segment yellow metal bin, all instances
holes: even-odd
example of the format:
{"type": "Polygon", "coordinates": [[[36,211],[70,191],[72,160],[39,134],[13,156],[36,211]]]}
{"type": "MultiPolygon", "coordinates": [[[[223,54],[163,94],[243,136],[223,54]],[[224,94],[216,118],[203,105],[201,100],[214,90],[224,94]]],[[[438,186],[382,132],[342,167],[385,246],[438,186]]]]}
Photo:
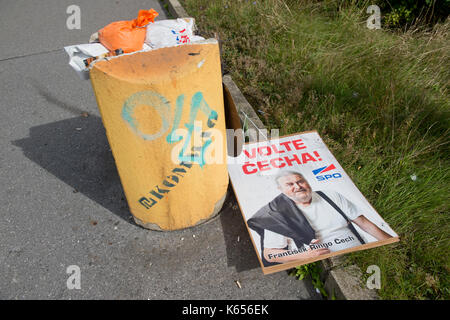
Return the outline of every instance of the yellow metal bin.
{"type": "Polygon", "coordinates": [[[225,119],[219,48],[215,38],[200,43],[171,47],[108,58],[94,63],[91,67],[90,76],[103,122],[131,213],[138,224],[146,228],[160,230],[174,230],[190,227],[211,219],[220,211],[226,195],[228,183],[226,156],[225,119]]]}

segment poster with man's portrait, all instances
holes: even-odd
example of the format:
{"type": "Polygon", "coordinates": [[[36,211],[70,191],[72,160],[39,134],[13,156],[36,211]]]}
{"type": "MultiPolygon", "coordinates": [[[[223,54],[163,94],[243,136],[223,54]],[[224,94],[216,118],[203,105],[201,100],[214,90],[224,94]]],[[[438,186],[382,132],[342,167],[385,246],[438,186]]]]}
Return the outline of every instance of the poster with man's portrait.
{"type": "Polygon", "coordinates": [[[228,157],[228,167],[231,180],[239,205],[264,274],[272,273],[349,252],[367,249],[399,241],[399,237],[389,226],[369,203],[331,153],[316,131],[312,131],[259,142],[244,144],[242,152],[238,157],[228,157]]]}

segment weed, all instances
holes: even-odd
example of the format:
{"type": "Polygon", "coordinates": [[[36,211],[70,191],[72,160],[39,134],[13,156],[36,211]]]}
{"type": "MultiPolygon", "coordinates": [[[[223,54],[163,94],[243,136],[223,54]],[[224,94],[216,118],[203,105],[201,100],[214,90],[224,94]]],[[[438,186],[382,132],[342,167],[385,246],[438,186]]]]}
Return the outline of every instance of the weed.
{"type": "Polygon", "coordinates": [[[325,289],[324,284],[321,279],[321,268],[318,261],[314,263],[307,264],[296,267],[289,272],[289,274],[295,276],[298,280],[302,280],[306,278],[306,277],[310,277],[313,285],[319,291],[324,298],[328,297],[328,294],[325,289]]]}

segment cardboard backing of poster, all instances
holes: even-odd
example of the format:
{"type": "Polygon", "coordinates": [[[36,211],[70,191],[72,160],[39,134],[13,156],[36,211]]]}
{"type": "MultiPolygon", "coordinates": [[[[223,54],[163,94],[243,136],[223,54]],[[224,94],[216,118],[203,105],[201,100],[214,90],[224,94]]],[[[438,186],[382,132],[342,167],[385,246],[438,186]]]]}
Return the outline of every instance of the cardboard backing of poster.
{"type": "Polygon", "coordinates": [[[399,241],[399,237],[382,218],[362,194],[332,154],[316,131],[311,131],[258,142],[244,144],[242,152],[236,157],[228,157],[228,171],[241,211],[264,274],[268,274],[350,252],[367,249],[399,241]]]}

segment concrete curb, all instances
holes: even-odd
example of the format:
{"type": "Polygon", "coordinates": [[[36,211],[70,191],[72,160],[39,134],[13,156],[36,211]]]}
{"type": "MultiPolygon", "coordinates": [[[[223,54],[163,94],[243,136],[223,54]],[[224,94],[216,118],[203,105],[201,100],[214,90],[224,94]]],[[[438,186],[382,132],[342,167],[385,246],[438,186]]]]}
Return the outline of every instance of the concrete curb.
{"type": "Polygon", "coordinates": [[[183,7],[181,5],[178,0],[163,0],[162,2],[167,5],[168,10],[171,15],[175,18],[183,18],[188,17],[187,13],[183,7]]]}
{"type": "Polygon", "coordinates": [[[329,299],[334,295],[335,298],[339,300],[378,300],[380,299],[375,290],[368,289],[363,280],[363,274],[360,268],[356,265],[351,265],[346,262],[345,256],[338,256],[320,261],[321,262],[322,272],[321,278],[324,283],[326,291],[330,294],[329,299]]]}
{"type": "MultiPolygon", "coordinates": [[[[339,300],[376,300],[380,299],[375,290],[368,289],[362,281],[362,270],[356,265],[350,265],[346,264],[344,256],[338,256],[320,261],[322,270],[321,278],[329,295],[329,300],[333,297],[339,300]]],[[[267,130],[262,122],[252,107],[232,79],[230,75],[223,75],[224,93],[226,96],[230,96],[235,107],[241,123],[241,125],[245,122],[249,128],[253,128],[252,133],[259,132],[262,130],[267,130]]],[[[185,10],[177,0],[163,0],[172,16],[180,18],[189,16],[185,10]]],[[[257,136],[249,136],[249,141],[257,141],[257,136]]]]}

